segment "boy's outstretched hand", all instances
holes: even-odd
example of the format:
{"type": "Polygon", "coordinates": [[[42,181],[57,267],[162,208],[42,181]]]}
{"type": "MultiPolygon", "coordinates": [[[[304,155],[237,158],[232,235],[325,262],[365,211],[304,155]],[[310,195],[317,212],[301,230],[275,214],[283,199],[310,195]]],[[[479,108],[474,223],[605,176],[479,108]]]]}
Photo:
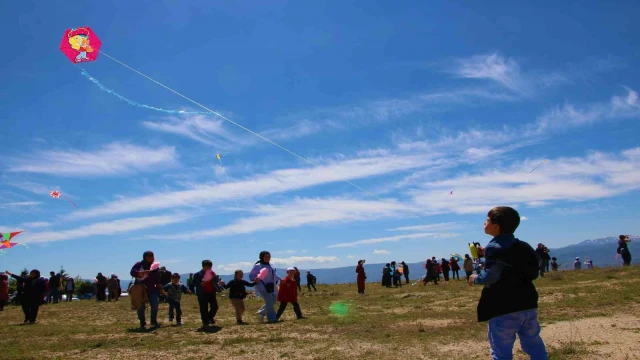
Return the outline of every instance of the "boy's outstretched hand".
{"type": "Polygon", "coordinates": [[[478,275],[476,274],[474,274],[470,276],[469,281],[469,285],[472,286],[474,285],[474,281],[478,275]]]}

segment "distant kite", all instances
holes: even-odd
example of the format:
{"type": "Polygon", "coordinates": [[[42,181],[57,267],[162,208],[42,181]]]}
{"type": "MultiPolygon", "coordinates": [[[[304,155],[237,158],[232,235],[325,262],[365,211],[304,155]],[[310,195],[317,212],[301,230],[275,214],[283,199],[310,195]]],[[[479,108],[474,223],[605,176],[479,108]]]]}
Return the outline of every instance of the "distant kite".
{"type": "Polygon", "coordinates": [[[50,192],[50,196],[53,198],[58,199],[62,196],[70,202],[73,206],[77,208],[76,204],[69,198],[66,196],[60,195],[62,194],[58,191],[54,191],[56,190],[50,192]]]}
{"type": "Polygon", "coordinates": [[[530,173],[534,172],[535,170],[545,163],[549,161],[550,160],[546,159],[542,162],[529,172],[530,173]]]}
{"type": "Polygon", "coordinates": [[[450,191],[449,195],[453,195],[453,191],[450,191]]]}

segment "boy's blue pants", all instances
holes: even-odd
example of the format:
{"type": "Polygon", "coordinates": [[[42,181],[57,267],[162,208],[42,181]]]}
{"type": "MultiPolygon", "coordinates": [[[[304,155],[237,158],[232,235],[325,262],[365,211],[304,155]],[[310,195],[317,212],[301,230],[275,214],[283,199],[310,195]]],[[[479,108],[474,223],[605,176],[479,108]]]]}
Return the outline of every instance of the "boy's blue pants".
{"type": "Polygon", "coordinates": [[[175,309],[176,320],[178,323],[181,322],[182,311],[181,310],[181,306],[180,302],[172,299],[168,299],[169,307],[169,319],[173,321],[174,315],[174,311],[175,309]]]}
{"type": "Polygon", "coordinates": [[[494,360],[513,360],[513,348],[517,334],[520,340],[522,350],[529,355],[532,360],[548,360],[548,356],[545,347],[544,343],[540,336],[541,329],[537,317],[537,309],[532,309],[504,315],[493,318],[489,320],[488,329],[488,335],[491,348],[491,355],[494,360]]]}

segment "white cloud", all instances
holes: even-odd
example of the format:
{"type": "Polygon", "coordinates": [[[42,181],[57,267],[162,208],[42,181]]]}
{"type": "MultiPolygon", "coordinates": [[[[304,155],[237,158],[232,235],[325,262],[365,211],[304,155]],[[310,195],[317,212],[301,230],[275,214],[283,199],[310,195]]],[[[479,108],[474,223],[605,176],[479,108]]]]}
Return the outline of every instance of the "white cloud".
{"type": "Polygon", "coordinates": [[[556,72],[533,72],[523,73],[518,62],[514,59],[504,57],[496,52],[491,54],[477,55],[468,58],[458,59],[455,64],[449,71],[462,78],[490,80],[514,92],[524,95],[530,95],[538,89],[564,83],[569,81],[567,75],[556,72]]]}
{"type": "Polygon", "coordinates": [[[46,222],[27,222],[22,224],[19,226],[26,228],[39,228],[48,227],[52,225],[52,223],[46,222]]]}
{"type": "Polygon", "coordinates": [[[16,202],[2,203],[0,204],[0,208],[5,207],[13,207],[30,206],[34,206],[42,204],[42,202],[30,201],[25,201],[21,202],[16,202]]]}
{"type": "Polygon", "coordinates": [[[552,131],[588,125],[608,120],[640,117],[640,102],[638,99],[638,93],[630,88],[626,88],[627,92],[626,96],[614,96],[607,102],[598,102],[587,104],[580,106],[572,104],[567,104],[554,108],[540,116],[535,123],[528,126],[527,133],[528,135],[541,133],[545,131],[552,131]]]}
{"type": "Polygon", "coordinates": [[[95,223],[69,230],[53,231],[34,233],[28,233],[21,238],[27,244],[61,241],[97,236],[123,234],[128,232],[183,222],[191,218],[191,215],[179,214],[173,214],[171,215],[120,219],[108,222],[95,223]]]}
{"type": "Polygon", "coordinates": [[[443,223],[439,223],[421,225],[409,226],[399,227],[391,229],[387,229],[386,231],[402,232],[410,231],[409,232],[415,231],[436,230],[447,230],[452,228],[456,228],[460,226],[460,222],[447,222],[443,223]]]}
{"type": "Polygon", "coordinates": [[[372,253],[375,254],[382,254],[387,255],[391,253],[387,250],[382,250],[374,249],[372,253]]]}
{"type": "Polygon", "coordinates": [[[154,149],[140,146],[121,143],[112,143],[94,152],[75,150],[64,151],[60,150],[52,150],[9,160],[13,165],[9,166],[9,171],[37,173],[65,176],[109,176],[132,173],[143,171],[156,170],[161,166],[170,166],[176,164],[176,155],[174,147],[162,147],[154,149]]]}
{"type": "Polygon", "coordinates": [[[242,137],[227,129],[231,125],[226,125],[225,121],[215,118],[214,115],[186,115],[181,117],[171,117],[167,118],[162,122],[146,121],[142,124],[147,128],[156,131],[180,135],[205,144],[220,147],[226,147],[232,144],[243,144],[247,142],[248,137],[242,137]]]}
{"type": "Polygon", "coordinates": [[[51,190],[60,189],[60,186],[49,186],[42,184],[31,182],[13,182],[8,185],[33,193],[41,195],[46,194],[48,195],[51,190]]]}
{"type": "Polygon", "coordinates": [[[520,219],[521,221],[525,221],[528,220],[528,217],[524,216],[521,216],[520,219]]]}
{"type": "MultiPolygon", "coordinates": [[[[316,264],[326,264],[338,262],[340,258],[333,256],[290,256],[292,257],[283,258],[273,257],[270,262],[273,266],[296,266],[300,268],[304,265],[316,264]]],[[[254,262],[241,261],[234,263],[217,265],[216,268],[226,272],[232,272],[239,269],[245,271],[251,270],[254,265],[254,262]]]]}
{"type": "Polygon", "coordinates": [[[347,255],[346,258],[351,259],[356,257],[352,255],[347,255]]]}
{"type": "Polygon", "coordinates": [[[326,248],[338,248],[355,247],[359,245],[364,245],[384,243],[391,242],[397,242],[405,240],[410,240],[428,238],[442,238],[453,237],[458,236],[458,234],[452,233],[415,233],[417,234],[400,235],[388,237],[376,238],[361,240],[330,245],[326,248]]]}
{"type": "Polygon", "coordinates": [[[271,140],[277,141],[278,140],[287,140],[307,136],[318,132],[322,130],[322,126],[320,123],[305,119],[292,126],[285,128],[272,129],[262,132],[261,135],[271,140]]]}
{"type": "MultiPolygon", "coordinates": [[[[278,170],[243,180],[214,185],[203,185],[192,189],[177,191],[164,191],[140,197],[116,200],[99,207],[78,211],[69,216],[76,218],[83,218],[180,207],[189,207],[268,195],[302,189],[314,186],[342,181],[342,179],[352,180],[393,173],[418,168],[429,164],[429,155],[413,156],[394,156],[348,160],[331,163],[312,168],[290,169],[278,170]]],[[[360,192],[355,188],[353,192],[360,192]]]]}
{"type": "Polygon", "coordinates": [[[624,151],[620,154],[592,153],[582,158],[561,158],[552,160],[532,174],[527,170],[540,163],[541,158],[525,162],[524,167],[520,164],[514,164],[499,170],[489,170],[473,175],[461,175],[450,179],[425,183],[422,187],[411,192],[415,204],[422,207],[426,213],[482,213],[497,205],[512,205],[545,206],[560,201],[581,201],[611,197],[640,188],[640,147],[624,151]],[[456,188],[456,196],[447,196],[446,189],[456,188]]]}
{"type": "MultiPolygon", "coordinates": [[[[331,199],[297,199],[292,202],[275,206],[261,206],[251,209],[257,216],[242,218],[228,225],[212,229],[180,234],[180,238],[184,240],[228,236],[274,230],[329,223],[338,223],[404,216],[418,213],[418,209],[398,203],[389,201],[385,202],[379,201],[364,201],[336,198],[331,199]]],[[[145,239],[155,239],[159,236],[146,236],[145,239]]]]}

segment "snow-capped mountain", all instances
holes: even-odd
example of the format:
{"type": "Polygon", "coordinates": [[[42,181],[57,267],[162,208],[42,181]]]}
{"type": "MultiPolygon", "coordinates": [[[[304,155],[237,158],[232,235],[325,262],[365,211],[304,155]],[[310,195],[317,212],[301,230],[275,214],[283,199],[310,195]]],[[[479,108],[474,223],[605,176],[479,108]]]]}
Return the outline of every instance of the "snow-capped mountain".
{"type": "MultiPolygon", "coordinates": [[[[572,246],[598,245],[616,245],[619,239],[616,235],[616,237],[609,237],[593,239],[585,240],[577,244],[571,245],[572,246]]],[[[629,237],[633,240],[640,240],[640,236],[631,236],[629,237]]]]}

